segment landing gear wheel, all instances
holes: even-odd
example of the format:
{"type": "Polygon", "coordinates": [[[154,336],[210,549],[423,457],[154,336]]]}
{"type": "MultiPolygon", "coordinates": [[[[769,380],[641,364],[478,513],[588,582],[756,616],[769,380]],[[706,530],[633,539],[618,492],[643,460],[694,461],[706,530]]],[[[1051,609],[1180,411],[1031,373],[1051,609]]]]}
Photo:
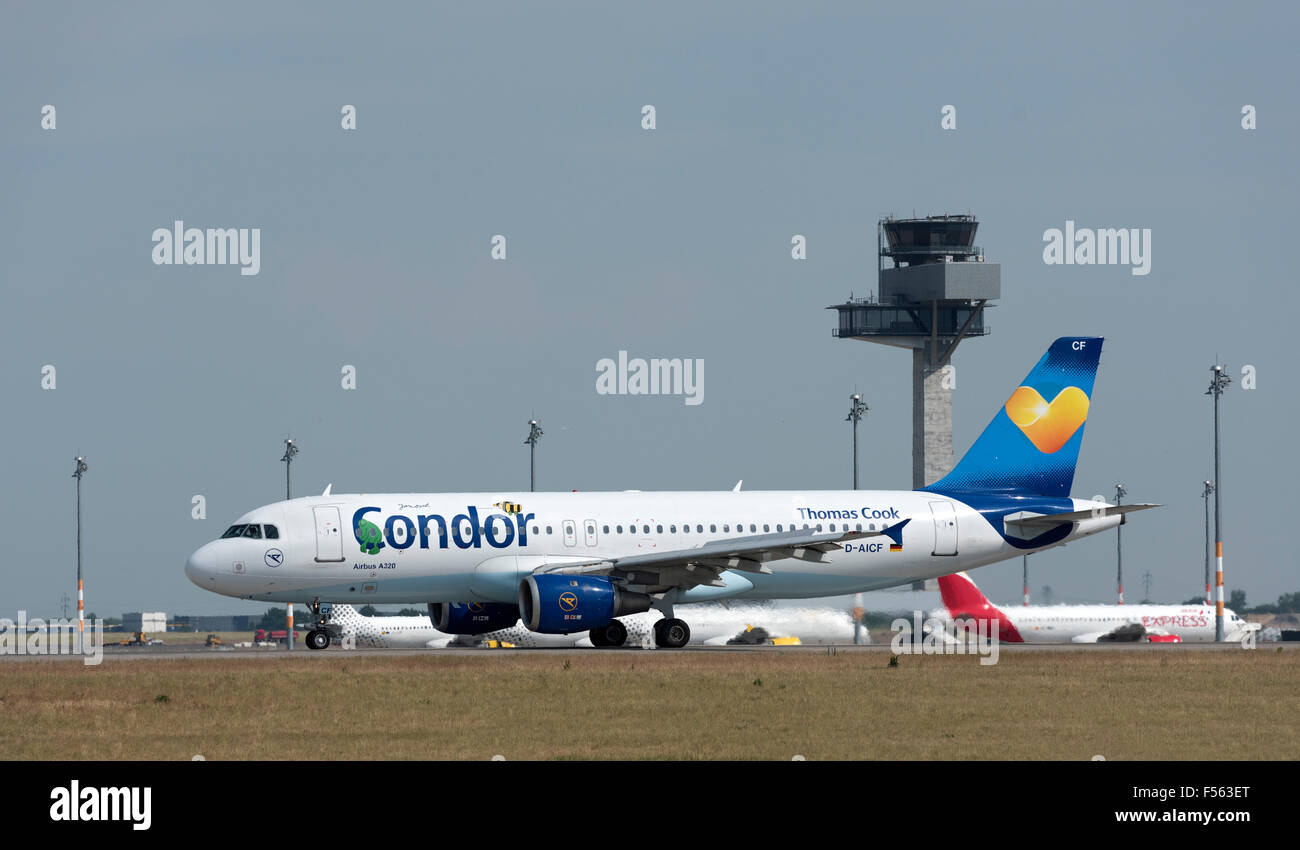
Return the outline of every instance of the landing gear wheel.
{"type": "Polygon", "coordinates": [[[604,645],[611,647],[619,647],[624,645],[627,638],[627,628],[618,620],[613,620],[601,630],[603,633],[604,645]]]}
{"type": "Polygon", "coordinates": [[[594,647],[616,647],[625,645],[627,637],[626,627],[619,620],[612,620],[609,624],[589,630],[589,637],[594,647]]]}
{"type": "Polygon", "coordinates": [[[655,642],[658,647],[665,648],[680,648],[686,646],[690,639],[690,630],[688,625],[682,620],[674,618],[666,618],[655,623],[654,630],[655,642]]]}
{"type": "Polygon", "coordinates": [[[313,627],[306,636],[307,647],[314,650],[324,649],[329,647],[335,634],[342,635],[337,626],[332,627],[328,624],[332,613],[332,605],[326,605],[324,609],[318,599],[314,599],[308,606],[315,620],[313,627]]]}

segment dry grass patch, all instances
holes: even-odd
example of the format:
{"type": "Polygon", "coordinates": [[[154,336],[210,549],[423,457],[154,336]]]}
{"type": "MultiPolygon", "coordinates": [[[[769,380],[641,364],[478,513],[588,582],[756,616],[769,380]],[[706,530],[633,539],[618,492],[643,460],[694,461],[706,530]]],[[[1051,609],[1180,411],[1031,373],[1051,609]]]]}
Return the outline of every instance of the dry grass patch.
{"type": "Polygon", "coordinates": [[[1151,652],[1005,652],[996,666],[980,667],[975,657],[905,657],[892,669],[885,653],[739,652],[474,652],[384,657],[331,652],[320,657],[107,660],[99,668],[52,660],[0,663],[0,758],[19,759],[246,759],[486,759],[499,752],[509,759],[784,759],[799,753],[810,759],[1085,759],[1100,753],[1108,759],[1300,758],[1293,703],[1300,681],[1300,654],[1293,652],[1180,652],[1161,648],[1151,652]]]}

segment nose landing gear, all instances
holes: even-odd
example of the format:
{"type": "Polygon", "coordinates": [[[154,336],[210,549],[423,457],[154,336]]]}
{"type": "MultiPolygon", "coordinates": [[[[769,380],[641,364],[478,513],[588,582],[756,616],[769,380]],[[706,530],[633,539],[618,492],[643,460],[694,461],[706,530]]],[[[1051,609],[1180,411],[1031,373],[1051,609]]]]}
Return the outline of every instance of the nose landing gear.
{"type": "Polygon", "coordinates": [[[313,600],[309,607],[315,619],[314,627],[306,634],[306,646],[312,650],[322,650],[329,647],[333,636],[339,632],[339,627],[329,623],[332,607],[328,602],[323,607],[318,600],[313,600]]]}

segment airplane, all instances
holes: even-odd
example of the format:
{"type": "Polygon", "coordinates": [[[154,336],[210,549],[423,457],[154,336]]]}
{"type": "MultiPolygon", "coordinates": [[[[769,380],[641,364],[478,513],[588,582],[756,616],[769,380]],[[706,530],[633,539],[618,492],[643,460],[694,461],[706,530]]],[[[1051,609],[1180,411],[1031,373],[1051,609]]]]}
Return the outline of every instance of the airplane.
{"type": "Polygon", "coordinates": [[[196,585],[220,594],[251,600],[306,603],[316,619],[305,643],[315,650],[330,646],[329,604],[425,603],[438,630],[454,634],[484,634],[522,623],[529,631],[550,635],[586,632],[595,647],[625,644],[629,631],[620,618],[654,609],[664,615],[652,625],[655,645],[674,649],[688,644],[692,630],[674,608],[690,602],[827,597],[881,589],[970,569],[1071,542],[1119,526],[1128,513],[1157,506],[1139,503],[1120,506],[1069,497],[1103,341],[1100,337],[1064,337],[1054,341],[948,475],[919,490],[532,493],[528,492],[348,495],[324,494],[272,503],[245,513],[221,537],[202,546],[187,559],[185,573],[196,585]]]}
{"type": "MultiPolygon", "coordinates": [[[[1180,642],[1213,642],[1215,638],[1215,606],[1202,604],[1170,605],[1085,605],[1009,606],[1002,610],[989,601],[965,572],[938,578],[945,616],[953,620],[980,619],[996,621],[999,641],[1010,643],[1091,643],[1115,641],[1180,642]]],[[[1260,630],[1260,624],[1248,622],[1225,607],[1225,642],[1239,642],[1247,633],[1260,630]]]]}
{"type": "Polygon", "coordinates": [[[516,647],[554,646],[559,647],[573,646],[575,642],[571,636],[538,634],[529,631],[516,623],[510,627],[475,635],[473,642],[461,640],[466,636],[442,632],[434,628],[429,615],[369,616],[361,614],[355,607],[345,604],[332,605],[329,624],[331,635],[343,645],[359,648],[442,648],[454,645],[490,645],[516,647]]]}
{"type": "MultiPolygon", "coordinates": [[[[343,644],[361,648],[443,648],[451,646],[540,647],[592,647],[586,632],[563,635],[550,635],[529,631],[520,624],[470,637],[445,633],[436,629],[428,616],[365,616],[350,605],[334,605],[330,616],[331,634],[343,644]]],[[[787,642],[797,639],[799,644],[851,644],[853,640],[853,621],[849,611],[830,608],[776,608],[747,604],[728,607],[709,605],[692,607],[699,615],[692,617],[691,643],[699,645],[725,645],[752,626],[763,628],[769,638],[787,642]]],[[[663,617],[660,612],[653,610],[621,618],[628,631],[627,645],[641,646],[652,637],[654,623],[663,617]]]]}

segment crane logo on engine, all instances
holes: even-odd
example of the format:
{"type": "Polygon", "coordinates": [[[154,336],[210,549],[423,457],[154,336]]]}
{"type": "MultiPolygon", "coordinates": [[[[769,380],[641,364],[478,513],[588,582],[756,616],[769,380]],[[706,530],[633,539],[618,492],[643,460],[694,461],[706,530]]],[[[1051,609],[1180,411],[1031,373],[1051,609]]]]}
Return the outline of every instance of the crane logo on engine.
{"type": "Polygon", "coordinates": [[[560,595],[557,600],[560,608],[565,611],[572,611],[576,609],[578,602],[576,595],[571,592],[565,592],[560,595]]]}

